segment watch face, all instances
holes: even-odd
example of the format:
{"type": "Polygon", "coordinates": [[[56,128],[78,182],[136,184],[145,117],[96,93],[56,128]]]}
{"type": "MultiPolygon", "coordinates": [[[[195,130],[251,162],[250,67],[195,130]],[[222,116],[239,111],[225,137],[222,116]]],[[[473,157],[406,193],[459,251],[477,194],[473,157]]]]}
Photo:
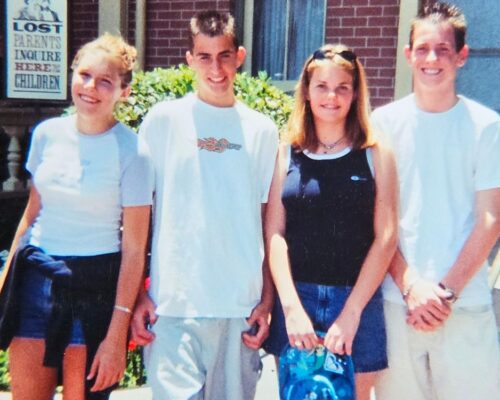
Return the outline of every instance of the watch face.
{"type": "Polygon", "coordinates": [[[447,292],[448,294],[446,298],[446,301],[450,303],[454,303],[457,299],[457,297],[454,292],[453,292],[449,290],[447,292]]]}
{"type": "Polygon", "coordinates": [[[448,303],[454,303],[458,298],[454,290],[450,288],[445,286],[443,283],[439,283],[438,286],[442,289],[447,292],[445,299],[448,303]]]}

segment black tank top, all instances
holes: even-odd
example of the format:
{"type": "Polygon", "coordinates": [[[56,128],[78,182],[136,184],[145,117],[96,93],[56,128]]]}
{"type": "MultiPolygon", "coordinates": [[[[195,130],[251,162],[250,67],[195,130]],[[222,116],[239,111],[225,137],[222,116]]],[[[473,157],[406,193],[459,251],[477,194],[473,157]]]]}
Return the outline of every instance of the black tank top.
{"type": "Polygon", "coordinates": [[[366,149],[351,151],[344,155],[334,159],[313,159],[301,152],[297,152],[292,149],[290,163],[282,194],[282,199],[286,212],[286,238],[293,279],[297,281],[336,286],[354,286],[363,262],[374,239],[374,215],[375,183],[367,160],[366,149]]]}

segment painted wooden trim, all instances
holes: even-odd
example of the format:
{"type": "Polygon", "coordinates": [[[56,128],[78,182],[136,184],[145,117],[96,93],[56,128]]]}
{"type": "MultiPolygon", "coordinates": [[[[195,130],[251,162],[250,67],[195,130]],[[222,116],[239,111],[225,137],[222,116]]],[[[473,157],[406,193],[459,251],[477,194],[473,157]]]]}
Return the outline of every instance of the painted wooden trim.
{"type": "Polygon", "coordinates": [[[128,28],[128,0],[99,0],[98,13],[98,33],[100,35],[106,32],[117,35],[118,34],[122,35],[125,38],[127,38],[128,28]]]}
{"type": "Polygon", "coordinates": [[[404,47],[408,44],[411,22],[413,18],[417,15],[419,2],[418,0],[400,0],[399,22],[397,44],[396,74],[395,79],[395,91],[394,95],[395,99],[401,98],[412,92],[412,75],[411,70],[404,55],[404,47]]]}

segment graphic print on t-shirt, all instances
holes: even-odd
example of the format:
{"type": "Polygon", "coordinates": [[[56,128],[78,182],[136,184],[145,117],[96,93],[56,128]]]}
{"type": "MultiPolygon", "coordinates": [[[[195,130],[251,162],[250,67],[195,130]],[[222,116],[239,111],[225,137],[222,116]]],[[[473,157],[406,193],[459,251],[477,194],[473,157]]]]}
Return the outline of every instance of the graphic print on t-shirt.
{"type": "Polygon", "coordinates": [[[198,147],[200,150],[204,150],[221,153],[227,150],[240,150],[242,146],[238,144],[230,143],[226,138],[217,139],[213,137],[198,139],[198,147]]]}

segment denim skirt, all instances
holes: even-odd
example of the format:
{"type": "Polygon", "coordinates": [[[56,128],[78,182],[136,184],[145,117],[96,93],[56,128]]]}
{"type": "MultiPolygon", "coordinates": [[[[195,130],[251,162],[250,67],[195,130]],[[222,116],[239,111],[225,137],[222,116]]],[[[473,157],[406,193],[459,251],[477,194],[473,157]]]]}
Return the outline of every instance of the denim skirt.
{"type": "MultiPolygon", "coordinates": [[[[384,369],[388,367],[387,354],[387,345],[382,296],[380,287],[368,303],[362,313],[357,333],[354,339],[352,357],[356,373],[372,372],[384,369]]],[[[326,333],[341,312],[352,290],[352,286],[329,286],[310,283],[296,282],[295,285],[303,306],[311,320],[315,329],[326,333]]],[[[274,307],[271,321],[270,334],[264,345],[265,351],[278,356],[286,344],[289,342],[281,303],[277,297],[274,307]]]]}

